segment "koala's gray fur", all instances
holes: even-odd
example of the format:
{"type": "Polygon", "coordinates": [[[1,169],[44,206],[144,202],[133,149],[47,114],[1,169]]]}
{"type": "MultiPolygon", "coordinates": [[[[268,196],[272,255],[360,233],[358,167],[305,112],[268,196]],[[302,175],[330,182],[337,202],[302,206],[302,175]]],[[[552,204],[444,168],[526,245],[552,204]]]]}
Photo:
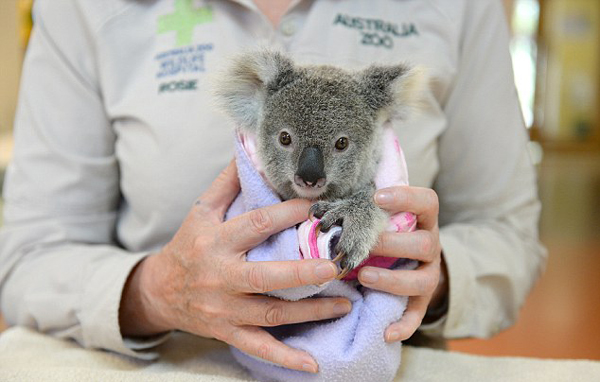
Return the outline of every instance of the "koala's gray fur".
{"type": "Polygon", "coordinates": [[[390,118],[404,115],[418,97],[424,82],[421,72],[405,65],[383,66],[371,66],[361,71],[351,72],[330,66],[297,66],[291,60],[280,53],[267,50],[261,50],[240,55],[220,80],[216,92],[220,105],[235,121],[239,127],[256,134],[259,159],[263,162],[265,175],[283,199],[306,198],[317,201],[311,208],[311,213],[321,219],[321,230],[328,230],[334,223],[342,223],[343,232],[335,251],[342,254],[341,265],[345,274],[365,260],[386,224],[389,216],[374,204],[373,197],[375,189],[374,180],[380,156],[382,124],[390,118]],[[336,142],[343,137],[347,138],[347,148],[342,151],[336,149],[336,142]],[[283,145],[289,141],[279,135],[288,133],[292,144],[283,145]]]}

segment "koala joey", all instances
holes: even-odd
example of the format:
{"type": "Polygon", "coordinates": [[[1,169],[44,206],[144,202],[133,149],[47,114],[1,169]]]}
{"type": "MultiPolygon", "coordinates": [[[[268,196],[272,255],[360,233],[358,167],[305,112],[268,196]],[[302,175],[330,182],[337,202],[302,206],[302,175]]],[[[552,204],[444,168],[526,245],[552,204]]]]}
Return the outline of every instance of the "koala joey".
{"type": "Polygon", "coordinates": [[[300,66],[281,53],[268,50],[260,50],[239,55],[219,81],[215,91],[219,104],[238,126],[256,137],[257,154],[262,162],[264,174],[282,199],[303,198],[315,200],[309,212],[320,219],[318,230],[325,232],[334,224],[340,224],[343,230],[335,249],[342,270],[338,278],[342,278],[366,259],[390,217],[374,203],[375,177],[380,156],[383,123],[392,118],[403,117],[412,106],[424,82],[421,71],[402,64],[389,66],[373,65],[361,71],[348,71],[334,66],[300,66]]]}

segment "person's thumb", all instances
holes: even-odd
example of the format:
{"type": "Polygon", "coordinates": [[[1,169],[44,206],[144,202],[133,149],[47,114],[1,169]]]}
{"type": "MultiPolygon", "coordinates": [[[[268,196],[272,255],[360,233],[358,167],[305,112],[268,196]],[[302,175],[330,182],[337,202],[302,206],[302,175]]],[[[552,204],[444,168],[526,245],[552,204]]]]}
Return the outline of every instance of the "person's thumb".
{"type": "Polygon", "coordinates": [[[235,160],[232,160],[229,164],[217,177],[206,192],[197,200],[196,204],[204,204],[205,209],[207,207],[216,212],[220,220],[222,220],[228,208],[240,191],[240,185],[235,160]]]}

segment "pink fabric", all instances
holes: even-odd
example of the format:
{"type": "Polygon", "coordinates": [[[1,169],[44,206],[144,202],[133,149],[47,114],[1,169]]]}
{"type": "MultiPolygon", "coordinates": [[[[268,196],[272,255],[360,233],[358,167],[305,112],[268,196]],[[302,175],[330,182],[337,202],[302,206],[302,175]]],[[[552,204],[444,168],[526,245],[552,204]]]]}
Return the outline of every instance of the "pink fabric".
{"type": "Polygon", "coordinates": [[[308,243],[309,241],[310,254],[312,258],[320,258],[317,242],[316,227],[320,221],[320,219],[316,219],[311,225],[309,233],[309,238],[308,243]]]}

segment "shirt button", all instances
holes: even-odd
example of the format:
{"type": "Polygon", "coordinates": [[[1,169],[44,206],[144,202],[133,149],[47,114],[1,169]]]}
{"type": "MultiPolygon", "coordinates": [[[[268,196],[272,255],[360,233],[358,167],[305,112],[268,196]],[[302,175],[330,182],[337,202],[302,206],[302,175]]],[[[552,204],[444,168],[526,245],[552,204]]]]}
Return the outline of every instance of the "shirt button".
{"type": "Polygon", "coordinates": [[[281,31],[284,35],[289,37],[293,35],[296,31],[296,26],[294,22],[290,20],[282,22],[281,27],[281,31]]]}

